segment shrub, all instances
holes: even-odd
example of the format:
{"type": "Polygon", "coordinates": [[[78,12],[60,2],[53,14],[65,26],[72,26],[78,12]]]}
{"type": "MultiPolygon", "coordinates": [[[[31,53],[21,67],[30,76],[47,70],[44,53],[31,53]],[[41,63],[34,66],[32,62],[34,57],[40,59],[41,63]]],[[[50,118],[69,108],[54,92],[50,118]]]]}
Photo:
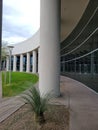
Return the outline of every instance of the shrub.
{"type": "Polygon", "coordinates": [[[29,91],[24,93],[22,96],[23,100],[24,98],[25,103],[30,104],[32,112],[33,111],[34,111],[35,117],[35,121],[39,123],[40,124],[44,123],[45,122],[44,113],[47,109],[48,107],[48,103],[50,99],[50,98],[49,94],[42,96],[40,96],[40,91],[39,93],[38,89],[33,86],[29,91]]]}

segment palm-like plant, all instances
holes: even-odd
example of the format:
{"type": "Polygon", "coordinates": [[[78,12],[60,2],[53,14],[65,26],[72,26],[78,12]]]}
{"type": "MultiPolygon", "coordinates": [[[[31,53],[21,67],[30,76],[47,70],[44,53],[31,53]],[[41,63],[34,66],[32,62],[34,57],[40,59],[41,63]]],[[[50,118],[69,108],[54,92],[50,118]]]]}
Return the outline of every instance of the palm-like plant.
{"type": "Polygon", "coordinates": [[[40,124],[45,122],[44,113],[47,109],[48,103],[48,102],[50,98],[49,94],[42,96],[44,97],[40,96],[40,93],[37,88],[33,87],[29,90],[29,91],[24,93],[22,96],[23,100],[24,98],[25,103],[30,104],[32,112],[33,110],[35,114],[35,121],[39,123],[40,124]]]}

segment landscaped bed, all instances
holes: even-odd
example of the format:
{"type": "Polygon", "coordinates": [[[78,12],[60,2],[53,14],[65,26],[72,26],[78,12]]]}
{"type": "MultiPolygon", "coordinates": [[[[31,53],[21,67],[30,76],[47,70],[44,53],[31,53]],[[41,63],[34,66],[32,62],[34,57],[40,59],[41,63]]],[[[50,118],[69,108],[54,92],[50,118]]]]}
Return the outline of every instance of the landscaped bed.
{"type": "Polygon", "coordinates": [[[11,84],[9,84],[9,72],[2,72],[2,85],[3,89],[2,87],[3,91],[3,97],[9,97],[18,95],[35,84],[38,80],[38,76],[34,74],[19,72],[11,72],[11,84]]]}
{"type": "Polygon", "coordinates": [[[25,105],[18,110],[8,118],[4,121],[1,123],[0,124],[0,130],[69,130],[69,112],[68,108],[67,108],[64,106],[50,105],[48,111],[45,112],[45,120],[46,120],[44,124],[40,125],[37,124],[34,120],[34,113],[28,109],[29,105],[25,104],[27,105],[25,105]]]}
{"type": "MultiPolygon", "coordinates": [[[[69,109],[62,105],[48,105],[48,109],[49,110],[45,111],[44,116],[45,122],[41,123],[36,122],[35,113],[34,109],[29,109],[31,104],[27,104],[32,102],[29,100],[30,102],[27,103],[24,105],[14,113],[11,115],[6,119],[2,122],[0,124],[0,130],[69,130],[69,109]]],[[[6,75],[7,75],[6,84],[5,81],[5,75],[3,71],[2,75],[3,83],[3,95],[4,97],[8,97],[17,95],[21,93],[27,89],[29,88],[32,87],[32,91],[33,90],[35,90],[32,86],[34,86],[32,85],[38,81],[38,76],[31,74],[16,72],[12,72],[12,79],[11,84],[9,84],[8,79],[8,71],[6,75]]],[[[41,96],[38,94],[39,95],[35,95],[35,92],[34,92],[35,98],[41,96]]],[[[36,103],[39,101],[37,98],[37,102],[35,100],[33,100],[31,101],[35,101],[34,103],[36,103]]],[[[31,108],[35,108],[36,104],[31,108]]],[[[31,93],[31,89],[28,90],[30,90],[31,93]]],[[[44,106],[44,105],[45,104],[41,105],[44,106]]],[[[41,97],[40,99],[41,102],[41,97]]]]}

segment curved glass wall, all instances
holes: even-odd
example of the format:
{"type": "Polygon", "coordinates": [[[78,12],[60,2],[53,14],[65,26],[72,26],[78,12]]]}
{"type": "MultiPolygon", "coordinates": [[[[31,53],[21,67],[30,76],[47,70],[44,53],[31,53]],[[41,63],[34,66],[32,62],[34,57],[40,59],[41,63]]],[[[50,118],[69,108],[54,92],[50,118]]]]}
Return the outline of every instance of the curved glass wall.
{"type": "MultiPolygon", "coordinates": [[[[98,6],[96,6],[94,7],[96,8],[92,7],[93,11],[90,12],[92,13],[87,16],[90,16],[85,19],[86,13],[87,15],[88,10],[86,10],[81,20],[83,21],[83,19],[85,24],[83,28],[80,27],[80,32],[78,27],[78,29],[76,28],[69,37],[73,38],[72,39],[72,40],[68,38],[64,41],[61,44],[61,74],[75,79],[82,82],[91,88],[98,92],[98,6]],[[78,30],[77,36],[75,38],[74,35],[75,32],[75,35],[78,30]],[[74,38],[71,37],[73,36],[74,38]],[[88,18],[88,22],[87,20],[88,18]]],[[[92,0],[91,0],[88,6],[91,7],[90,5],[92,2],[92,0]]],[[[97,4],[95,5],[98,5],[98,1],[95,1],[94,6],[96,2],[97,4]]],[[[80,24],[79,22],[78,26],[79,27],[81,22],[80,20],[80,24]]]]}

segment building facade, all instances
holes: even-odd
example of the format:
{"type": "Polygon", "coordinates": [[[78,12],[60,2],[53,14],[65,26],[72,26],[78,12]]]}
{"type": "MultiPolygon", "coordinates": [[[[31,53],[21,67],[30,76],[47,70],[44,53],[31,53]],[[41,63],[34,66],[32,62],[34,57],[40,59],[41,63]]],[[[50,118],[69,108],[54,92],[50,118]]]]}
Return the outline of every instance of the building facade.
{"type": "Polygon", "coordinates": [[[80,21],[76,27],[72,32],[61,44],[61,74],[65,75],[80,81],[81,82],[82,82],[91,88],[98,92],[98,54],[98,1],[94,0],[96,1],[90,1],[80,21]]]}
{"type": "MultiPolygon", "coordinates": [[[[82,82],[96,91],[98,91],[97,85],[98,85],[98,50],[98,0],[84,0],[86,1],[81,0],[79,1],[77,0],[69,2],[65,0],[41,0],[40,10],[41,14],[40,21],[40,30],[33,36],[27,40],[18,44],[14,45],[14,48],[12,52],[12,58],[11,62],[12,70],[14,71],[39,73],[39,87],[41,94],[50,92],[52,91],[54,96],[59,96],[60,94],[60,74],[63,75],[73,78],[82,82]]],[[[6,66],[7,72],[9,69],[9,59],[7,56],[6,62],[6,66]]]]}

